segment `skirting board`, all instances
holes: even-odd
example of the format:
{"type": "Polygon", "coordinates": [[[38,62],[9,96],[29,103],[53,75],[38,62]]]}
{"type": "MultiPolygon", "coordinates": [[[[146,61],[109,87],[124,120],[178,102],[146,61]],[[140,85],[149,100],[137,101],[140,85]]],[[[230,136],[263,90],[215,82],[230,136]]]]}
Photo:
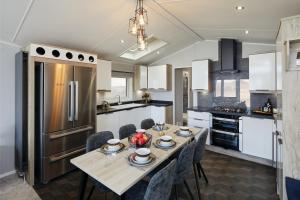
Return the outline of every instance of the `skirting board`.
{"type": "Polygon", "coordinates": [[[0,179],[1,179],[8,176],[16,173],[16,171],[15,170],[1,174],[0,175],[0,179]]]}
{"type": "Polygon", "coordinates": [[[218,153],[223,154],[234,157],[245,160],[261,164],[263,165],[272,166],[272,162],[273,161],[262,158],[260,158],[253,156],[248,155],[237,151],[226,149],[219,147],[211,145],[206,145],[206,150],[212,151],[218,153]]]}

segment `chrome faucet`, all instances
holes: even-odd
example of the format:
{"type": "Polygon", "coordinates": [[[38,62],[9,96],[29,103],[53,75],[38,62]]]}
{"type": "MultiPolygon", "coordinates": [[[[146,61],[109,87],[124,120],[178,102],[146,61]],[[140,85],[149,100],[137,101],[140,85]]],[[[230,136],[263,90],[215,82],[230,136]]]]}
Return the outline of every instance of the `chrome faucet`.
{"type": "Polygon", "coordinates": [[[119,105],[123,104],[121,103],[121,99],[120,95],[116,95],[117,98],[118,96],[118,105],[119,105]]]}

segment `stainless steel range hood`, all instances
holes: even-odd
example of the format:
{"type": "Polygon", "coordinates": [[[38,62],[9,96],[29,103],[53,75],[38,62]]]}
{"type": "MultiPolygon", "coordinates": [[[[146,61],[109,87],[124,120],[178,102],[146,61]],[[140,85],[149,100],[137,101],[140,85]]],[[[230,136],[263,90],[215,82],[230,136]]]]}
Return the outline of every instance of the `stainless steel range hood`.
{"type": "Polygon", "coordinates": [[[219,42],[219,60],[221,67],[220,73],[238,73],[239,71],[237,68],[237,52],[238,48],[237,47],[238,43],[236,40],[232,39],[221,39],[219,42]]]}

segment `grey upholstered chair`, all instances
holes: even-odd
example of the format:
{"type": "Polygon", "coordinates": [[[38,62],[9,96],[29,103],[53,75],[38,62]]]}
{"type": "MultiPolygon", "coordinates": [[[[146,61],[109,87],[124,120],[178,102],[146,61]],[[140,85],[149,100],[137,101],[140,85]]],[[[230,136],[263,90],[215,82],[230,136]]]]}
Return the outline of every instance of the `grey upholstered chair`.
{"type": "Polygon", "coordinates": [[[205,130],[202,130],[196,144],[194,156],[193,162],[194,170],[197,169],[198,171],[198,175],[200,179],[201,177],[201,173],[202,173],[207,184],[208,182],[208,180],[206,175],[202,167],[201,162],[202,159],[204,154],[205,146],[208,134],[208,129],[203,129],[205,130]]]}
{"type": "Polygon", "coordinates": [[[150,118],[146,119],[144,119],[141,123],[141,128],[144,129],[148,129],[152,128],[155,124],[154,120],[150,118]]]}
{"type": "Polygon", "coordinates": [[[127,137],[136,132],[136,128],[134,124],[127,124],[129,125],[125,125],[121,127],[120,126],[119,133],[119,139],[123,139],[127,137]]]}
{"type": "MultiPolygon", "coordinates": [[[[86,152],[89,152],[94,150],[100,147],[106,143],[107,141],[108,140],[114,138],[112,132],[108,131],[104,131],[102,132],[96,133],[88,137],[86,145],[86,152]]],[[[106,198],[106,193],[112,191],[106,187],[96,180],[91,177],[90,178],[90,179],[93,183],[93,185],[88,195],[87,200],[90,199],[91,196],[96,186],[100,191],[101,191],[105,193],[105,200],[106,198]]]]}
{"type": "MultiPolygon", "coordinates": [[[[185,186],[191,198],[194,199],[191,191],[190,188],[187,183],[186,180],[188,178],[190,171],[192,168],[194,155],[195,149],[195,139],[194,141],[184,147],[181,151],[178,157],[176,171],[174,182],[176,196],[176,200],[178,198],[177,187],[180,184],[184,183],[185,186]]],[[[200,195],[199,198],[200,200],[200,195]]]]}
{"type": "Polygon", "coordinates": [[[145,181],[141,181],[134,186],[125,193],[125,199],[132,200],[168,200],[170,196],[172,189],[173,182],[175,174],[176,166],[176,160],[172,160],[169,164],[155,174],[150,180],[149,184],[145,181]]]}

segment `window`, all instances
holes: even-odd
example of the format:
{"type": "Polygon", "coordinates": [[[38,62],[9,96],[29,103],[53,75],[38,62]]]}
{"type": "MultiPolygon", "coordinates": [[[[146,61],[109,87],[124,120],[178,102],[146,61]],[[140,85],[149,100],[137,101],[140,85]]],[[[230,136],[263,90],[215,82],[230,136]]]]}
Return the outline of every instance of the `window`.
{"type": "Polygon", "coordinates": [[[222,81],[220,80],[216,80],[216,84],[215,97],[221,97],[222,95],[222,81]]]}
{"type": "Polygon", "coordinates": [[[236,97],[236,80],[224,80],[224,97],[236,97]]]}
{"type": "Polygon", "coordinates": [[[132,100],[133,96],[133,75],[132,73],[124,72],[112,72],[111,85],[111,89],[110,98],[114,98],[119,95],[120,95],[121,99],[124,100],[132,100]]]}
{"type": "Polygon", "coordinates": [[[250,94],[249,83],[249,79],[240,79],[240,99],[241,103],[243,101],[245,101],[247,107],[250,107],[250,94]]]}

